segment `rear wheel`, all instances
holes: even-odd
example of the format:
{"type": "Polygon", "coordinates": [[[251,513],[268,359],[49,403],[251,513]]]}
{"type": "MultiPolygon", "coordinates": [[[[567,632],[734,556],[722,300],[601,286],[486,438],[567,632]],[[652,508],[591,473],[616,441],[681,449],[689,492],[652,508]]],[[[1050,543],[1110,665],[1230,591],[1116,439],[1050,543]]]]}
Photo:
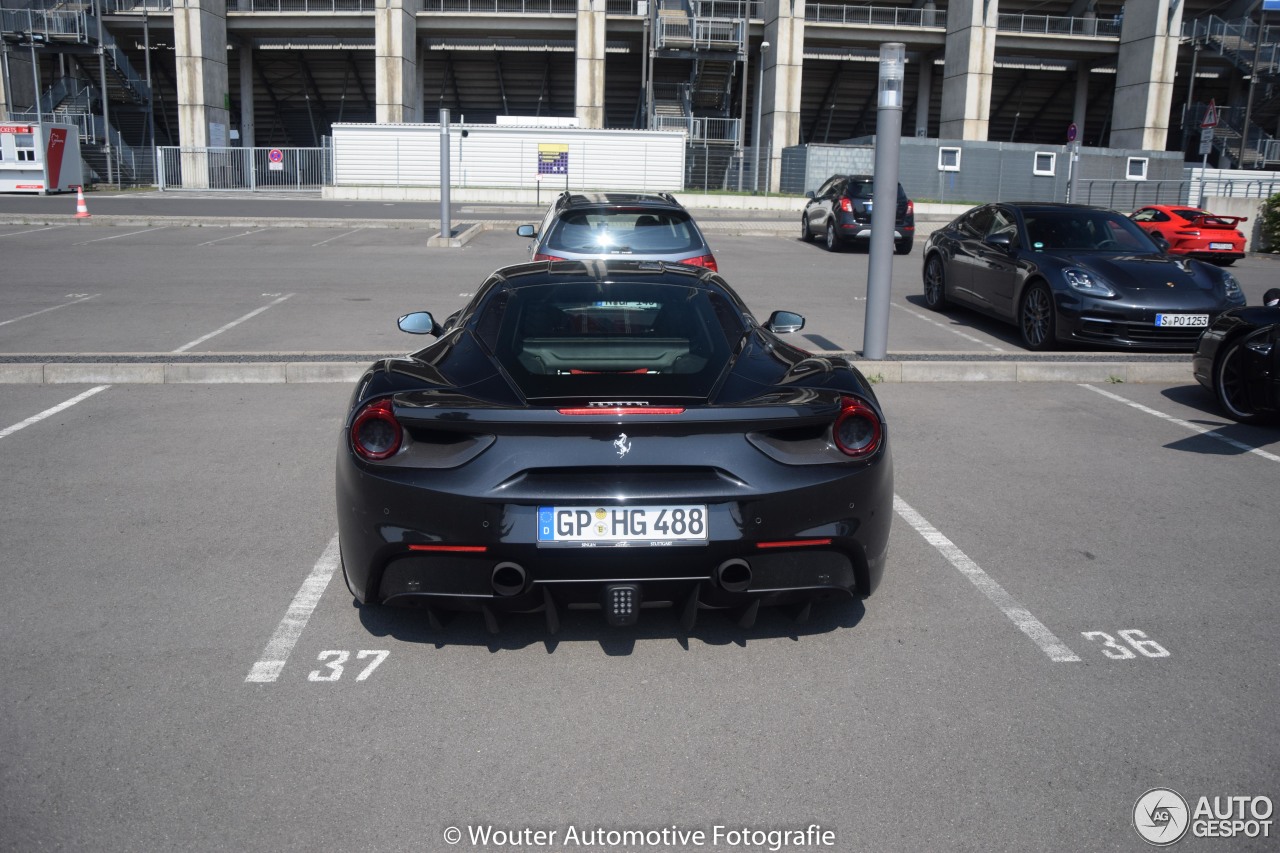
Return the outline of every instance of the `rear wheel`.
{"type": "Polygon", "coordinates": [[[896,243],[895,244],[895,253],[901,255],[906,255],[911,253],[913,246],[913,239],[909,238],[896,243]]]}
{"type": "Polygon", "coordinates": [[[1052,295],[1047,285],[1042,282],[1036,282],[1028,287],[1024,293],[1019,314],[1019,327],[1024,345],[1029,349],[1036,351],[1042,351],[1050,348],[1055,342],[1055,315],[1052,295]]]}
{"type": "Polygon", "coordinates": [[[945,269],[941,258],[935,254],[930,257],[926,263],[924,271],[924,296],[927,307],[937,312],[947,308],[948,302],[945,291],[945,269]]]}
{"type": "Polygon", "coordinates": [[[1243,352],[1244,344],[1242,340],[1236,340],[1229,343],[1217,363],[1213,383],[1216,396],[1220,405],[1232,419],[1242,423],[1251,424],[1261,423],[1265,420],[1265,416],[1258,414],[1249,403],[1243,352]]]}
{"type": "Polygon", "coordinates": [[[839,241],[834,223],[828,220],[825,232],[825,246],[828,251],[836,252],[839,247],[839,241]]]}
{"type": "Polygon", "coordinates": [[[812,233],[807,215],[802,216],[801,240],[805,242],[811,242],[814,234],[812,233]]]}

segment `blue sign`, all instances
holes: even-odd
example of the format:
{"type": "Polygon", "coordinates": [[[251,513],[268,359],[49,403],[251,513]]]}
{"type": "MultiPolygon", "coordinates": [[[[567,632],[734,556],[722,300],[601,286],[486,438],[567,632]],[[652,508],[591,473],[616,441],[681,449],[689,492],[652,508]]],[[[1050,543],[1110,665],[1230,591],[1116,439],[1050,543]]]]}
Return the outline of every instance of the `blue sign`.
{"type": "Polygon", "coordinates": [[[1262,7],[1263,11],[1280,11],[1280,0],[1263,0],[1262,7]]]}

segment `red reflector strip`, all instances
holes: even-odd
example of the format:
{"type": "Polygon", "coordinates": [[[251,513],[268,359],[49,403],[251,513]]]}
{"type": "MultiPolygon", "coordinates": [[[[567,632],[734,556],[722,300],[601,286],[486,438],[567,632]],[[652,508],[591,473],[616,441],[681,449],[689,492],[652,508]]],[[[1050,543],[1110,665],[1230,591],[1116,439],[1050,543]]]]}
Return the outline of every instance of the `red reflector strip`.
{"type": "Polygon", "coordinates": [[[426,544],[409,544],[409,551],[451,552],[466,553],[483,553],[487,551],[487,546],[444,545],[426,544]]]}
{"type": "Polygon", "coordinates": [[[761,549],[795,547],[805,547],[830,545],[833,540],[829,538],[822,539],[787,540],[783,541],[761,542],[756,543],[756,548],[761,549]]]}
{"type": "Polygon", "coordinates": [[[562,415],[577,416],[605,415],[612,416],[637,415],[679,415],[684,413],[685,408],[633,407],[587,407],[583,408],[562,408],[557,411],[562,415]]]}

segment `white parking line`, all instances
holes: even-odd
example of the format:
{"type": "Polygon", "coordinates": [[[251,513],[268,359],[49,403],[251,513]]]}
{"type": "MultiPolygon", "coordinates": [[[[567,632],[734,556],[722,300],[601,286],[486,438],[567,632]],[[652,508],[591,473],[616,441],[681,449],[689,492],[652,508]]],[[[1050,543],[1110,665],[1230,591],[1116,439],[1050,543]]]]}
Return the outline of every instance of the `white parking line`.
{"type": "Polygon", "coordinates": [[[1140,411],[1173,423],[1191,431],[1223,442],[1239,450],[1252,453],[1274,462],[1280,462],[1280,456],[1220,434],[1214,429],[1207,428],[1175,417],[1138,403],[1121,396],[1087,384],[1081,383],[1080,387],[1088,389],[1108,398],[1125,404],[1140,411]]]}
{"type": "Polygon", "coordinates": [[[1079,662],[1080,658],[999,584],[943,534],[934,527],[913,508],[895,494],[894,499],[894,510],[987,597],[1053,661],[1058,662],[1079,662]]]}
{"type": "Polygon", "coordinates": [[[45,313],[59,309],[95,298],[101,294],[93,294],[64,303],[46,308],[27,314],[5,320],[0,322],[0,326],[2,326],[45,313]]]}
{"type": "Polygon", "coordinates": [[[245,683],[268,683],[276,681],[337,568],[339,563],[339,539],[336,533],[308,576],[304,581],[264,649],[260,659],[256,662],[245,679],[245,683]]]}
{"type": "Polygon", "coordinates": [[[248,231],[197,244],[198,247],[209,246],[228,240],[234,239],[238,237],[259,233],[268,229],[263,228],[248,231]]]}
{"type": "Polygon", "coordinates": [[[0,438],[6,437],[36,423],[54,415],[110,387],[110,385],[101,385],[90,389],[66,401],[0,431],[0,438]]]}
{"type": "Polygon", "coordinates": [[[891,306],[903,310],[915,317],[926,322],[957,335],[971,342],[976,343],[989,349],[996,352],[1007,352],[1003,348],[986,342],[938,321],[928,316],[899,304],[890,302],[891,306]]]}
{"type": "Polygon", "coordinates": [[[252,318],[274,306],[290,298],[295,293],[289,293],[274,300],[270,303],[255,310],[211,332],[172,351],[176,353],[184,352],[252,318]]]}
{"type": "Polygon", "coordinates": [[[11,237],[17,236],[49,230],[54,230],[67,227],[66,225],[59,225],[57,226],[52,226],[5,234],[0,235],[0,238],[11,237]]]}
{"type": "Polygon", "coordinates": [[[124,233],[106,237],[98,238],[91,240],[76,242],[71,245],[78,246],[86,245],[91,243],[117,239],[138,234],[167,229],[170,226],[157,226],[159,227],[148,228],[137,231],[124,233]]]}
{"type": "Polygon", "coordinates": [[[327,239],[313,244],[312,247],[317,247],[349,235],[357,233],[362,230],[365,230],[362,228],[358,228],[351,231],[327,239]]]}

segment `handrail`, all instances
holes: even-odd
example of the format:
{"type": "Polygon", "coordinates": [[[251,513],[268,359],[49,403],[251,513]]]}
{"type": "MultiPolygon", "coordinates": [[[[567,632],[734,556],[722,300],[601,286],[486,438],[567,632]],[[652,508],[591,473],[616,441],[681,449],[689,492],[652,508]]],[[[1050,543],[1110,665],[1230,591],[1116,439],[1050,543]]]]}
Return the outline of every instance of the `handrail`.
{"type": "Polygon", "coordinates": [[[933,10],[886,6],[862,5],[820,4],[806,4],[805,17],[806,22],[877,26],[946,29],[946,9],[933,10]]]}
{"type": "Polygon", "coordinates": [[[997,17],[997,29],[1002,32],[1014,32],[1024,34],[1043,34],[1047,35],[1119,38],[1121,29],[1121,22],[1117,19],[1008,13],[999,13],[997,17]]]}

